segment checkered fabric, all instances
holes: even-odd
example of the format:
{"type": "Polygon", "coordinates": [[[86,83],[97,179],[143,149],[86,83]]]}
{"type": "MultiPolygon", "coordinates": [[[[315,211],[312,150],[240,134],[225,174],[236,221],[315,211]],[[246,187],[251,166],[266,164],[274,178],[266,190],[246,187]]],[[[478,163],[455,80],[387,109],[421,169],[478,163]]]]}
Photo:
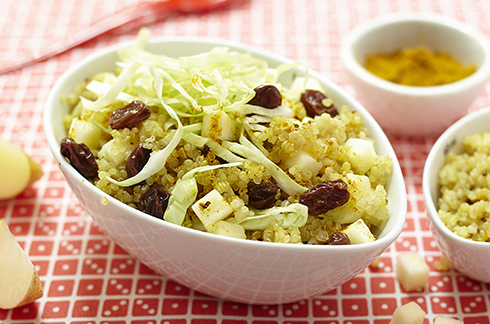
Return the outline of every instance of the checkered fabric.
{"type": "MultiPolygon", "coordinates": [[[[201,294],[158,275],[130,256],[105,235],[79,203],[67,185],[47,146],[42,125],[42,117],[46,99],[51,87],[64,71],[89,54],[113,44],[134,39],[140,26],[133,25],[127,28],[119,28],[57,56],[25,68],[0,76],[0,136],[24,148],[42,167],[45,175],[15,199],[0,201],[0,219],[4,219],[37,268],[45,291],[45,296],[32,304],[9,311],[0,310],[0,323],[123,323],[208,324],[343,323],[347,324],[388,323],[396,307],[413,300],[427,312],[425,323],[432,323],[436,315],[443,314],[457,318],[467,323],[489,324],[490,285],[472,280],[451,269],[444,272],[435,271],[433,264],[442,256],[429,229],[422,196],[421,184],[424,162],[436,137],[415,139],[389,135],[403,170],[408,198],[408,218],[403,233],[383,256],[379,268],[369,268],[337,289],[312,299],[290,304],[270,306],[252,306],[220,300],[201,294]],[[395,278],[396,256],[406,252],[418,252],[431,267],[428,286],[421,291],[406,293],[395,278]]],[[[272,51],[303,63],[331,79],[355,97],[355,91],[348,82],[340,61],[340,48],[344,36],[357,25],[379,16],[393,12],[437,12],[463,21],[490,37],[490,1],[480,0],[233,0],[230,5],[207,13],[182,13],[167,16],[149,26],[153,36],[211,36],[241,42],[272,51]]],[[[0,0],[0,65],[6,64],[31,51],[42,51],[44,47],[85,28],[129,6],[138,11],[138,0],[0,0]]],[[[468,110],[476,110],[489,105],[489,86],[468,110]]]]}

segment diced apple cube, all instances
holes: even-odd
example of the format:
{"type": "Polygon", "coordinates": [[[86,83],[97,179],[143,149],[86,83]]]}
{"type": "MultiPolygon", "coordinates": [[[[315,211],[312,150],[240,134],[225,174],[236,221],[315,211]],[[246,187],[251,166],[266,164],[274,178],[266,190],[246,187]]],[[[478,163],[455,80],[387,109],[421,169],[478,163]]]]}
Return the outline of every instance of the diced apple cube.
{"type": "Polygon", "coordinates": [[[371,196],[372,191],[370,181],[368,177],[363,175],[347,174],[345,179],[344,179],[347,184],[350,195],[349,201],[345,204],[328,212],[327,215],[336,219],[336,222],[343,224],[347,224],[352,223],[356,221],[362,217],[362,208],[357,207],[356,205],[361,198],[371,196]]]}
{"type": "Polygon", "coordinates": [[[233,213],[233,209],[231,206],[222,196],[216,189],[214,189],[192,205],[191,207],[203,224],[206,229],[219,221],[224,219],[233,213]]]}
{"type": "Polygon", "coordinates": [[[221,111],[216,111],[205,113],[203,117],[201,134],[202,136],[219,140],[225,140],[232,141],[236,139],[236,122],[229,116],[224,111],[220,110],[221,111]]]}
{"type": "Polygon", "coordinates": [[[298,151],[293,154],[288,154],[286,158],[283,159],[284,166],[288,169],[296,165],[303,170],[309,170],[313,176],[316,176],[322,167],[322,163],[319,162],[315,159],[308,153],[304,151],[298,151]]]}
{"type": "Polygon", "coordinates": [[[437,315],[434,320],[434,324],[464,324],[464,322],[459,320],[441,315],[437,315]]]}
{"type": "Polygon", "coordinates": [[[390,321],[389,324],[422,324],[424,320],[426,313],[416,302],[412,301],[396,308],[390,321]]]}
{"type": "Polygon", "coordinates": [[[239,224],[226,221],[219,221],[214,224],[210,225],[207,230],[208,232],[224,236],[232,237],[241,239],[245,239],[246,238],[245,229],[239,224]]]}
{"type": "Polygon", "coordinates": [[[376,158],[377,156],[372,142],[368,140],[357,138],[349,138],[344,145],[348,148],[346,154],[346,158],[353,168],[357,170],[360,174],[364,174],[371,169],[371,168],[376,162],[376,158]]]}
{"type": "Polygon", "coordinates": [[[396,277],[406,292],[407,291],[412,291],[417,290],[423,288],[427,285],[430,268],[427,264],[419,254],[415,253],[406,253],[398,256],[397,258],[396,273],[396,277]]]}
{"type": "Polygon", "coordinates": [[[129,151],[131,152],[133,150],[133,146],[129,142],[123,141],[118,145],[114,144],[114,140],[111,140],[103,145],[101,149],[98,154],[98,158],[104,158],[110,161],[117,167],[121,165],[126,159],[126,152],[129,151]]]}
{"type": "Polygon", "coordinates": [[[91,122],[83,119],[79,117],[80,118],[73,119],[68,134],[74,141],[78,143],[82,143],[88,146],[92,150],[98,150],[101,146],[102,130],[95,125],[91,122]]]}
{"type": "Polygon", "coordinates": [[[351,224],[341,231],[346,234],[349,238],[351,244],[358,244],[371,242],[375,241],[375,237],[367,226],[362,219],[358,219],[357,221],[351,224]]]}
{"type": "Polygon", "coordinates": [[[434,262],[434,264],[433,264],[436,271],[447,271],[451,268],[451,264],[449,259],[445,256],[441,256],[439,260],[434,262]]]}

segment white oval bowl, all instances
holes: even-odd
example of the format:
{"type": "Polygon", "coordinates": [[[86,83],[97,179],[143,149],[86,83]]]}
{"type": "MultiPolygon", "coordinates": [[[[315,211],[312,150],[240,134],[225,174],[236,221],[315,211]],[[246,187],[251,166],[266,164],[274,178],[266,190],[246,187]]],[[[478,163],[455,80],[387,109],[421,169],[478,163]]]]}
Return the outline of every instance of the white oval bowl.
{"type": "MultiPolygon", "coordinates": [[[[59,102],[60,95],[72,93],[75,86],[83,79],[103,71],[113,71],[117,57],[117,45],[91,55],[65,72],[54,85],[48,97],[43,121],[48,144],[66,180],[83,207],[120,246],[137,259],[155,271],[183,285],[212,296],[238,302],[254,304],[276,304],[293,302],[322,294],[339,286],[361,272],[391,245],[401,232],[405,222],[407,205],[404,181],[397,158],[389,141],[377,123],[360,104],[355,101],[336,85],[311,70],[311,75],[318,79],[334,102],[339,105],[347,105],[361,115],[380,154],[388,154],[393,160],[393,174],[387,186],[389,205],[390,219],[376,241],[368,244],[344,246],[319,246],[262,242],[235,239],[186,228],[157,219],[130,207],[99,190],[80,175],[59,153],[59,140],[67,135],[60,118],[68,109],[59,102]],[[101,204],[101,198],[108,198],[108,205],[101,204]]],[[[216,46],[226,46],[232,50],[250,53],[269,62],[269,66],[277,66],[290,60],[268,52],[241,44],[216,39],[190,38],[166,38],[151,43],[148,47],[149,51],[174,57],[196,54],[210,50],[216,46]]],[[[289,72],[283,81],[287,86],[288,79],[294,75],[289,72]]]]}
{"type": "Polygon", "coordinates": [[[374,117],[386,132],[399,135],[416,136],[440,135],[446,128],[468,112],[468,108],[482,91],[490,76],[490,45],[487,38],[471,27],[460,22],[441,15],[424,13],[412,14],[404,13],[384,16],[358,27],[347,36],[342,45],[341,56],[343,64],[359,100],[374,117]],[[477,70],[473,74],[461,80],[446,85],[423,87],[401,85],[387,81],[367,71],[364,66],[366,55],[397,52],[406,47],[414,47],[423,44],[432,50],[448,52],[463,64],[476,64],[477,70]]]}
{"type": "Polygon", "coordinates": [[[467,276],[476,280],[486,282],[490,282],[490,243],[484,242],[478,242],[465,239],[457,235],[447,228],[438,215],[437,211],[438,207],[438,199],[440,195],[440,187],[438,183],[438,172],[442,167],[445,161],[446,156],[449,151],[458,152],[462,151],[461,141],[466,135],[476,133],[480,131],[490,131],[490,108],[486,108],[475,112],[470,113],[459,120],[451,126],[440,136],[431,149],[426,161],[423,174],[423,195],[430,226],[439,248],[448,258],[455,269],[467,276]]]}

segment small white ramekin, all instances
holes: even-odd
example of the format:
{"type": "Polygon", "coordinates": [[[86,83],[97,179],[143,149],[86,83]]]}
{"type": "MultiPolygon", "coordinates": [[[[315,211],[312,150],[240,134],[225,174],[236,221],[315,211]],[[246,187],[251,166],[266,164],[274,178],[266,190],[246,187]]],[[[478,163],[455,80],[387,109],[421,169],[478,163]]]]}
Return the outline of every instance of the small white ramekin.
{"type": "Polygon", "coordinates": [[[440,135],[446,128],[468,112],[469,107],[482,91],[490,76],[490,46],[488,40],[472,27],[447,17],[429,13],[399,13],[380,17],[367,24],[358,27],[347,36],[342,45],[341,56],[343,64],[356,91],[357,98],[373,116],[387,133],[411,136],[423,136],[440,135]],[[424,87],[402,85],[387,81],[369,72],[363,66],[366,55],[395,52],[407,47],[414,47],[422,44],[434,51],[443,51],[449,53],[464,65],[473,64],[477,65],[477,72],[459,81],[444,85],[424,87]]]}

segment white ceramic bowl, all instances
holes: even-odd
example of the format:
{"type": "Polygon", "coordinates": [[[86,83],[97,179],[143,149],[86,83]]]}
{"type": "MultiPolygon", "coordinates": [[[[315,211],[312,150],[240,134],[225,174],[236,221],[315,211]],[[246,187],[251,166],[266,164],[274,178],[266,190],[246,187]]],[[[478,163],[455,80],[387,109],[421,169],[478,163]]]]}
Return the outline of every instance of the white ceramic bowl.
{"type": "Polygon", "coordinates": [[[446,155],[449,151],[458,152],[462,152],[461,141],[465,135],[476,133],[480,131],[490,131],[490,108],[486,108],[469,114],[460,119],[446,130],[434,144],[429,154],[424,168],[423,179],[423,192],[426,209],[430,224],[430,226],[440,250],[448,257],[455,269],[467,276],[474,279],[485,282],[490,282],[490,244],[485,242],[478,242],[465,239],[455,234],[447,228],[438,215],[437,211],[438,207],[438,200],[440,187],[438,183],[438,172],[442,167],[444,163],[446,155]]]}
{"type": "Polygon", "coordinates": [[[472,28],[458,21],[440,15],[419,13],[421,14],[393,14],[381,17],[357,28],[346,37],[342,45],[341,56],[344,67],[355,90],[358,99],[373,116],[387,133],[411,136],[422,136],[439,135],[451,124],[468,112],[469,107],[481,92],[490,76],[490,45],[486,38],[472,28]],[[406,86],[387,81],[367,71],[364,66],[366,54],[390,53],[398,51],[405,47],[414,47],[423,44],[432,50],[448,52],[463,64],[476,64],[477,71],[465,79],[445,85],[425,87],[406,86]]]}
{"type": "MultiPolygon", "coordinates": [[[[98,72],[113,70],[117,55],[117,47],[111,47],[88,57],[65,72],[55,84],[49,95],[44,116],[44,126],[49,146],[65,178],[82,205],[114,240],[130,254],[157,272],[181,284],[209,295],[238,302],[257,304],[275,304],[292,302],[322,294],[339,286],[359,273],[388,248],[401,232],[406,218],[406,196],[404,182],[398,161],[390,143],[379,126],[366,110],[332,82],[312,71],[313,76],[319,79],[332,99],[338,106],[345,104],[360,114],[376,143],[379,153],[391,156],[394,163],[394,170],[387,188],[388,192],[390,219],[376,241],[368,244],[347,246],[312,246],[261,242],[229,238],[182,227],[152,217],[128,206],[105,194],[87,181],[62,157],[59,151],[59,142],[66,134],[60,118],[67,108],[59,102],[60,94],[70,94],[78,82],[98,72]],[[103,196],[110,202],[106,205],[100,203],[103,196]]],[[[150,51],[175,57],[208,51],[218,45],[242,52],[248,52],[269,62],[271,66],[291,61],[271,53],[243,45],[220,40],[180,38],[171,38],[153,42],[147,47],[150,51]]],[[[293,74],[288,74],[283,81],[287,86],[293,74]]]]}

